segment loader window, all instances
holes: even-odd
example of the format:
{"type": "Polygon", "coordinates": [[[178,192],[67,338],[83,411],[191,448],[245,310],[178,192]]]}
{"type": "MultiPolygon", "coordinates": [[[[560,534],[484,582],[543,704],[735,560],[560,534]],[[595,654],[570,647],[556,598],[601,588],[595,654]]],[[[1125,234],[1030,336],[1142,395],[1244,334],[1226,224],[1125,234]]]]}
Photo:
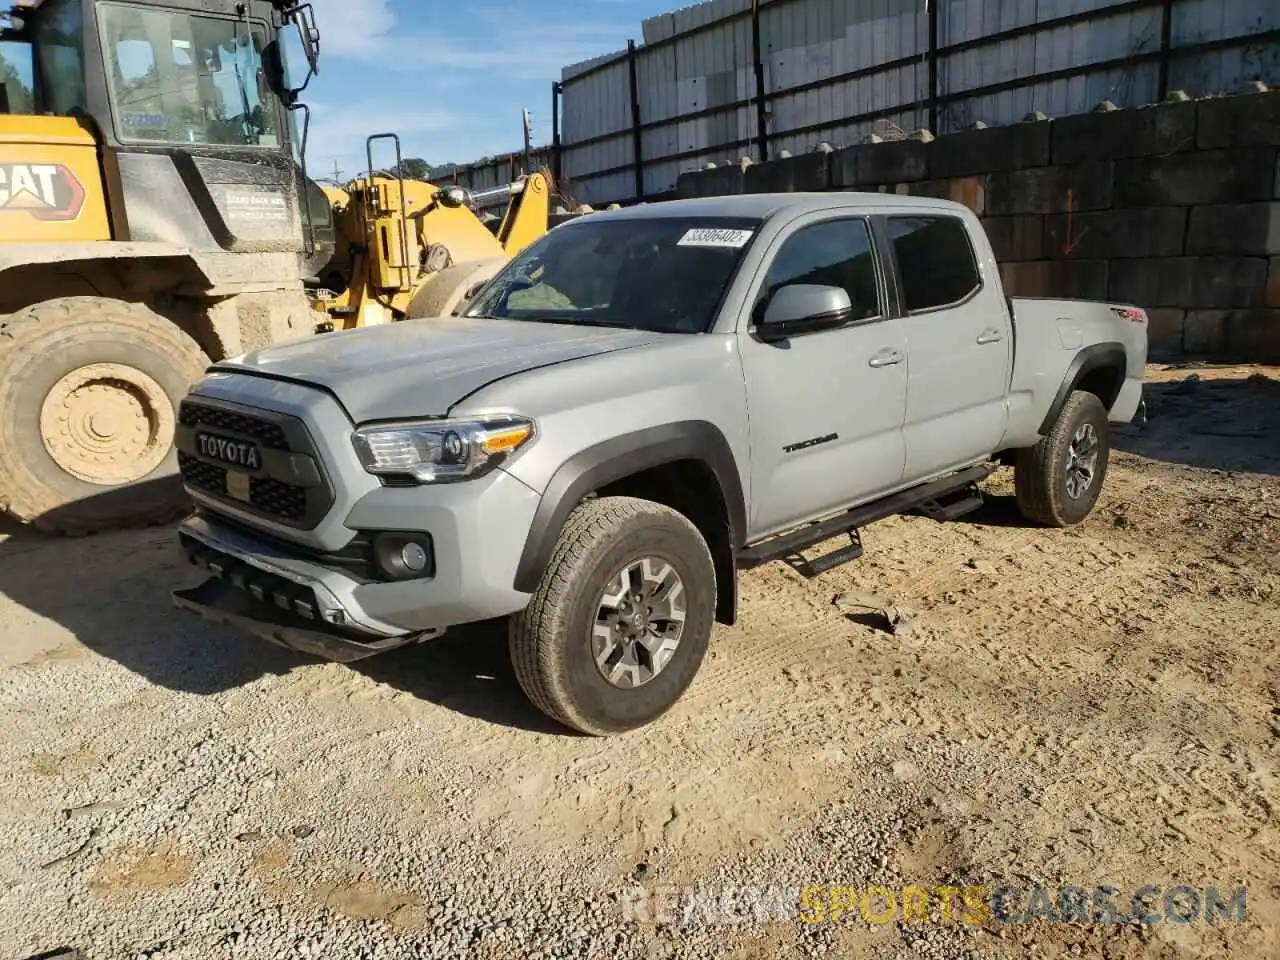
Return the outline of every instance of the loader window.
{"type": "Polygon", "coordinates": [[[101,8],[102,28],[114,119],[119,139],[125,142],[181,143],[278,148],[280,143],[280,102],[266,81],[262,53],[266,41],[264,28],[243,21],[199,16],[173,11],[105,4],[101,8]]]}
{"type": "Polygon", "coordinates": [[[21,42],[0,41],[0,114],[31,114],[34,110],[34,90],[32,49],[29,45],[21,42]]]}
{"type": "Polygon", "coordinates": [[[33,33],[39,76],[37,87],[38,109],[63,117],[86,108],[86,95],[82,8],[80,0],[54,0],[38,7],[38,20],[33,33]]]}

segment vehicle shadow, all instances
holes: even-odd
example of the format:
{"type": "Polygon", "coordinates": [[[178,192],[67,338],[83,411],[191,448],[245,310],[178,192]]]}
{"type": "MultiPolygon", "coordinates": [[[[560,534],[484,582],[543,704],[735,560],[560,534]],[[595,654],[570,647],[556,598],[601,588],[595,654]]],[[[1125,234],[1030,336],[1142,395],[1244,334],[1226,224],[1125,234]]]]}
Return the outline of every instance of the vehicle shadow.
{"type": "Polygon", "coordinates": [[[486,722],[528,731],[577,737],[575,732],[553,721],[532,706],[519,686],[507,650],[507,625],[505,620],[494,620],[452,629],[440,638],[352,664],[352,668],[374,681],[400,690],[416,698],[486,722]]]}
{"type": "Polygon", "coordinates": [[[1201,364],[1160,371],[1156,380],[1147,383],[1144,393],[1148,410],[1148,422],[1113,427],[1111,439],[1114,449],[1170,464],[1231,472],[1248,472],[1280,477],[1280,380],[1256,370],[1238,367],[1216,368],[1201,364]]]}
{"type": "Polygon", "coordinates": [[[963,515],[952,522],[963,524],[1000,527],[1027,527],[1033,525],[1023,517],[1017,505],[1016,497],[1012,495],[994,494],[984,490],[982,507],[963,515]]]}
{"type": "MultiPolygon", "coordinates": [[[[234,629],[208,622],[173,606],[170,591],[198,584],[205,574],[188,565],[177,546],[173,525],[72,538],[56,537],[0,517],[0,615],[11,625],[0,643],[0,668],[39,663],[75,652],[76,644],[168,690],[201,696],[218,694],[324,661],[284,649],[234,629]],[[62,631],[49,629],[41,620],[56,624],[62,631]]],[[[506,654],[504,623],[498,622],[456,629],[437,640],[352,664],[361,675],[480,721],[542,732],[565,732],[529,704],[519,687],[506,654]]]]}

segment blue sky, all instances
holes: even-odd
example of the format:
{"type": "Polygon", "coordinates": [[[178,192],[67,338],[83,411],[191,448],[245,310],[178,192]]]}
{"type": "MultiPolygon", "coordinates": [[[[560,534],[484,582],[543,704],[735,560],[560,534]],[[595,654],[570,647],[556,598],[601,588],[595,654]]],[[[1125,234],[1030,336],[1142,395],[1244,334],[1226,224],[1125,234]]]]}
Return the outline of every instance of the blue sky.
{"type": "MultiPolygon", "coordinates": [[[[686,5],[690,0],[546,0],[521,4],[491,0],[443,2],[415,0],[313,0],[321,36],[321,71],[303,96],[313,109],[309,154],[311,176],[332,176],[335,159],[345,179],[357,175],[364,166],[364,138],[374,132],[399,132],[407,156],[419,156],[431,163],[466,162],[521,148],[521,108],[528,107],[533,114],[535,143],[548,141],[551,133],[551,85],[565,65],[626,47],[627,38],[639,39],[642,19],[686,5]]],[[[376,164],[391,163],[391,157],[374,156],[376,164]]]]}

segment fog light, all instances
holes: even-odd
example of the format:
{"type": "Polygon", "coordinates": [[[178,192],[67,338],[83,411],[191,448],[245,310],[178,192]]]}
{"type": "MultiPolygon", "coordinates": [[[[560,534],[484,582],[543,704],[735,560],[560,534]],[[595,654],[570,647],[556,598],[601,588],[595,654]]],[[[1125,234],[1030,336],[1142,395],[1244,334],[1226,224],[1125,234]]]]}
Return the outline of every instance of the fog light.
{"type": "Polygon", "coordinates": [[[429,535],[418,533],[381,533],[374,539],[374,558],[379,569],[387,578],[394,580],[410,580],[434,576],[434,558],[432,541],[429,535]]]}
{"type": "Polygon", "coordinates": [[[408,542],[402,549],[400,554],[401,562],[407,571],[419,576],[426,568],[428,561],[428,557],[424,548],[416,542],[408,542]]]}

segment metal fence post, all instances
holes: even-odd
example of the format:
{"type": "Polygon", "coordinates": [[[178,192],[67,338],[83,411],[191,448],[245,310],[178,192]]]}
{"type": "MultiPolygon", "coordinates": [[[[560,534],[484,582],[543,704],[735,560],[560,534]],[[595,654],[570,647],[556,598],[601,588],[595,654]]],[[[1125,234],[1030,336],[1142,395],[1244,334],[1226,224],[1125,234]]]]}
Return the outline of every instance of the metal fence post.
{"type": "Polygon", "coordinates": [[[765,92],[764,66],[762,60],[762,43],[759,0],[753,0],[752,11],[753,63],[754,70],[757,129],[757,146],[761,162],[768,161],[768,140],[765,92]]]}
{"type": "Polygon", "coordinates": [[[630,92],[631,128],[633,143],[634,188],[636,201],[643,200],[644,194],[643,155],[640,108],[637,68],[637,49],[635,41],[629,39],[627,49],[630,92]]]}

